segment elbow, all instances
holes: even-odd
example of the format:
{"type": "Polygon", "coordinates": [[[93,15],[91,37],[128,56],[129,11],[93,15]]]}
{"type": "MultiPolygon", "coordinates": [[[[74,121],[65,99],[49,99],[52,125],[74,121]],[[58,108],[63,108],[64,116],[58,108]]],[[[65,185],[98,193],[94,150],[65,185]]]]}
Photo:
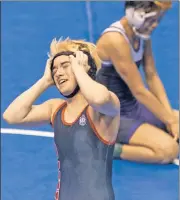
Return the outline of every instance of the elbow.
{"type": "Polygon", "coordinates": [[[12,119],[5,113],[3,113],[3,119],[9,124],[13,124],[12,119]]]}
{"type": "Polygon", "coordinates": [[[16,119],[15,121],[15,117],[13,117],[9,116],[5,111],[3,114],[3,119],[9,124],[17,124],[16,119]]]}
{"type": "Polygon", "coordinates": [[[3,114],[3,118],[8,124],[12,124],[12,120],[5,114],[3,114]]]}

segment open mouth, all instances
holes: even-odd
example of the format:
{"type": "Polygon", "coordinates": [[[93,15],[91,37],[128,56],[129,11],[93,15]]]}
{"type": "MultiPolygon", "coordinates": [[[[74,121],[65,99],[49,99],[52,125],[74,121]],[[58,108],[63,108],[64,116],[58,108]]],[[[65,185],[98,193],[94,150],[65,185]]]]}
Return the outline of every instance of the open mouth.
{"type": "Polygon", "coordinates": [[[59,85],[61,85],[67,81],[67,79],[60,79],[62,80],[58,81],[59,85]]]}

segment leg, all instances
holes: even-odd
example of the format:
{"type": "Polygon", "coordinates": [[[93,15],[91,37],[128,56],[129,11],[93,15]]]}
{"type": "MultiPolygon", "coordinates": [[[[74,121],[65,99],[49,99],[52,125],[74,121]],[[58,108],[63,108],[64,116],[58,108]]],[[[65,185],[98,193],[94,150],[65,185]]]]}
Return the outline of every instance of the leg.
{"type": "Polygon", "coordinates": [[[161,163],[163,164],[172,162],[173,159],[177,157],[178,151],[178,144],[173,140],[172,136],[165,132],[165,131],[143,121],[133,119],[124,117],[121,117],[120,125],[120,129],[118,134],[117,143],[115,146],[114,153],[114,158],[119,158],[134,161],[150,163],[161,163]]]}
{"type": "Polygon", "coordinates": [[[123,159],[140,162],[153,163],[166,164],[171,162],[177,157],[178,153],[178,145],[173,139],[173,138],[162,130],[148,124],[143,124],[138,128],[137,128],[133,135],[130,139],[129,144],[125,145],[127,144],[122,145],[122,151],[120,157],[123,159]]]}

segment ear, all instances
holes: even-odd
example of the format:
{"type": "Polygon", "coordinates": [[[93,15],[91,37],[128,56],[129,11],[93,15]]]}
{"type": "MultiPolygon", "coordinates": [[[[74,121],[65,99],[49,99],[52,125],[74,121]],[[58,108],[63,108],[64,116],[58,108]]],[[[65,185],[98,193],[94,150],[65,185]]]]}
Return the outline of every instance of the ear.
{"type": "Polygon", "coordinates": [[[126,17],[129,23],[137,29],[139,29],[143,24],[145,20],[145,13],[141,11],[137,10],[136,10],[133,8],[127,8],[126,11],[126,17]]]}
{"type": "Polygon", "coordinates": [[[127,8],[125,12],[126,16],[126,18],[127,18],[130,23],[133,19],[132,20],[134,13],[134,8],[127,8]]]}

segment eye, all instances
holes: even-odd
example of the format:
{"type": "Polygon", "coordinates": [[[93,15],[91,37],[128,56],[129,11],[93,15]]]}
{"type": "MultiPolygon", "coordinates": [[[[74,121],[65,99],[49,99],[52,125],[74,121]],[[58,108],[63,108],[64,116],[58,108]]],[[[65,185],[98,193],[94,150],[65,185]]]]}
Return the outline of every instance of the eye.
{"type": "Polygon", "coordinates": [[[68,67],[69,67],[69,63],[66,63],[61,66],[64,68],[64,69],[68,67]]]}

